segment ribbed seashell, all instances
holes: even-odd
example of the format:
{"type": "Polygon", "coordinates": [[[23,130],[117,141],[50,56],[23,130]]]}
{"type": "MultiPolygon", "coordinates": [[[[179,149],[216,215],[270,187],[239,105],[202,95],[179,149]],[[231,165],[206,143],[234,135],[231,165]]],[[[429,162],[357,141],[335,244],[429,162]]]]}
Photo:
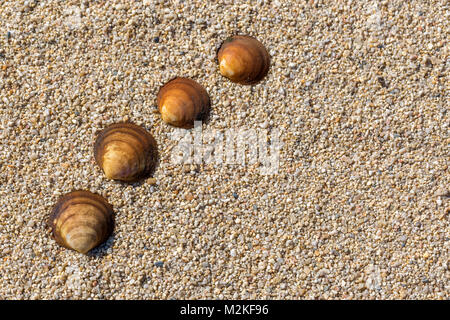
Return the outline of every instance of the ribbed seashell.
{"type": "Polygon", "coordinates": [[[165,84],[160,90],[157,96],[157,100],[158,108],[163,120],[168,123],[177,127],[190,128],[194,125],[194,120],[200,120],[206,115],[209,110],[210,104],[210,99],[206,90],[199,84],[193,80],[186,78],[178,77],[165,84]]]}
{"type": "Polygon", "coordinates": [[[59,199],[53,210],[49,220],[49,224],[56,242],[65,247],[82,253],[86,253],[107,240],[113,230],[114,225],[113,210],[111,205],[101,196],[88,191],[80,190],[66,194],[59,199]]]}
{"type": "Polygon", "coordinates": [[[94,149],[95,160],[105,174],[107,178],[117,180],[130,182],[145,178],[150,175],[156,165],[157,151],[156,142],[151,134],[143,128],[137,125],[130,123],[117,123],[109,126],[100,132],[95,142],[94,149]]]}
{"type": "Polygon", "coordinates": [[[255,38],[248,36],[236,35],[224,41],[218,52],[218,58],[220,73],[234,82],[242,84],[253,84],[258,82],[266,76],[270,66],[270,56],[263,44],[255,38]]]}

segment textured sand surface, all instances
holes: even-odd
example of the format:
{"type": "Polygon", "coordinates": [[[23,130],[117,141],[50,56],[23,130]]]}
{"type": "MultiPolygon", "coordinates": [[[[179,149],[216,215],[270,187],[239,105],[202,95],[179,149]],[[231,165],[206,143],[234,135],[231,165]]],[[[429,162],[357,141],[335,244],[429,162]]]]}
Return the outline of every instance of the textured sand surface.
{"type": "Polygon", "coordinates": [[[444,299],[449,297],[449,155],[448,68],[449,8],[446,0],[418,1],[154,1],[26,1],[1,1],[0,19],[0,299],[79,298],[137,299],[200,298],[365,298],[444,299]],[[178,142],[170,138],[175,129],[161,121],[156,109],[156,95],[161,85],[177,75],[190,77],[205,86],[211,98],[212,112],[202,129],[260,128],[281,130],[280,172],[272,175],[260,175],[257,164],[245,166],[219,165],[174,165],[170,151],[178,142]],[[86,256],[57,246],[44,222],[60,195],[75,189],[86,189],[103,195],[113,205],[116,216],[115,232],[108,242],[86,256]],[[142,125],[153,134],[159,146],[160,162],[152,180],[130,185],[107,180],[94,161],[92,146],[98,132],[108,124],[126,120],[142,125]],[[268,76],[258,85],[240,86],[219,75],[215,54],[222,41],[232,34],[249,34],[261,40],[273,58],[268,76]]]}

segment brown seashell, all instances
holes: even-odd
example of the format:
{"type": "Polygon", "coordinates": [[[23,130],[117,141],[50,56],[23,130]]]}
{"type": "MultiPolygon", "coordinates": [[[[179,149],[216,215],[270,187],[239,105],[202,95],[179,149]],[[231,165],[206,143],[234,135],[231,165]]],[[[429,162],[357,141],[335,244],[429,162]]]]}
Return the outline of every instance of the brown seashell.
{"type": "Polygon", "coordinates": [[[94,153],[96,161],[105,174],[107,178],[111,179],[131,182],[149,176],[155,167],[157,155],[157,149],[156,142],[151,134],[141,127],[131,123],[117,123],[109,126],[99,133],[94,146],[94,153]]]}
{"type": "Polygon", "coordinates": [[[57,243],[67,248],[72,249],[81,253],[85,253],[107,240],[113,230],[114,225],[113,210],[110,204],[101,196],[87,191],[80,190],[66,194],[59,199],[53,210],[49,220],[49,225],[52,229],[53,235],[57,243]]]}
{"type": "Polygon", "coordinates": [[[193,127],[195,120],[199,120],[206,115],[209,110],[210,104],[210,99],[205,89],[199,84],[193,80],[186,78],[178,77],[165,84],[160,90],[157,96],[157,100],[158,108],[163,120],[168,123],[177,127],[189,128],[193,127]]]}
{"type": "Polygon", "coordinates": [[[234,82],[242,84],[253,84],[263,79],[266,75],[270,66],[270,56],[263,44],[253,37],[236,35],[224,41],[218,52],[218,58],[220,73],[234,82]]]}

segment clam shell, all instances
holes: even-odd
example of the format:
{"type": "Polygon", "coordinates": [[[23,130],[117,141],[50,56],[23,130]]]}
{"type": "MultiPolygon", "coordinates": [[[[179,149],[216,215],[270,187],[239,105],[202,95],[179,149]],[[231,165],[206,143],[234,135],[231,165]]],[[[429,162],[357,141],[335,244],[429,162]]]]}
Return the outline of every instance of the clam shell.
{"type": "Polygon", "coordinates": [[[160,90],[157,96],[157,100],[158,108],[163,120],[168,123],[177,127],[190,128],[194,125],[194,121],[202,119],[206,115],[209,110],[210,104],[210,99],[205,89],[199,84],[193,80],[186,78],[178,77],[165,84],[160,90]]]}
{"type": "Polygon", "coordinates": [[[242,84],[253,84],[258,82],[264,78],[268,72],[270,65],[270,56],[263,44],[255,38],[248,36],[236,35],[224,41],[218,52],[218,58],[220,73],[234,82],[242,84]]]}
{"type": "Polygon", "coordinates": [[[107,240],[113,230],[114,225],[113,210],[110,204],[101,196],[84,190],[80,190],[66,194],[59,199],[53,210],[49,220],[49,225],[52,229],[53,236],[57,243],[65,247],[82,253],[86,253],[90,250],[107,240]]]}
{"type": "Polygon", "coordinates": [[[131,123],[117,123],[109,126],[99,133],[95,143],[94,150],[95,160],[105,174],[107,178],[117,180],[132,182],[149,176],[155,167],[156,164],[157,150],[156,142],[151,134],[141,127],[131,123]]]}

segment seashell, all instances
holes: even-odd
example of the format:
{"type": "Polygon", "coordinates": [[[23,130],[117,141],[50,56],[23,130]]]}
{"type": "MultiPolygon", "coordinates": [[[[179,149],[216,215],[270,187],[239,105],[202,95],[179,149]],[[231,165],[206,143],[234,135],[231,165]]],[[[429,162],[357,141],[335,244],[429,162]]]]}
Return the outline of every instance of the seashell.
{"type": "Polygon", "coordinates": [[[220,73],[234,82],[242,84],[253,84],[263,79],[266,75],[270,66],[270,56],[263,44],[253,37],[236,35],[224,41],[218,52],[218,58],[220,73]]]}
{"type": "Polygon", "coordinates": [[[107,178],[111,179],[131,182],[149,176],[154,169],[156,164],[157,152],[156,142],[151,134],[141,127],[131,123],[117,123],[109,126],[99,133],[95,143],[94,150],[95,160],[105,174],[107,178]]]}
{"type": "Polygon", "coordinates": [[[49,220],[49,225],[52,229],[53,236],[58,244],[81,253],[85,253],[107,240],[113,230],[114,225],[113,210],[111,206],[102,196],[84,190],[80,190],[66,194],[59,199],[53,210],[49,220]]]}
{"type": "Polygon", "coordinates": [[[195,120],[200,120],[206,115],[209,110],[210,104],[210,99],[205,89],[199,84],[193,80],[186,78],[178,77],[165,84],[160,90],[157,96],[157,100],[158,108],[163,120],[168,123],[177,127],[188,128],[193,127],[195,120]]]}

